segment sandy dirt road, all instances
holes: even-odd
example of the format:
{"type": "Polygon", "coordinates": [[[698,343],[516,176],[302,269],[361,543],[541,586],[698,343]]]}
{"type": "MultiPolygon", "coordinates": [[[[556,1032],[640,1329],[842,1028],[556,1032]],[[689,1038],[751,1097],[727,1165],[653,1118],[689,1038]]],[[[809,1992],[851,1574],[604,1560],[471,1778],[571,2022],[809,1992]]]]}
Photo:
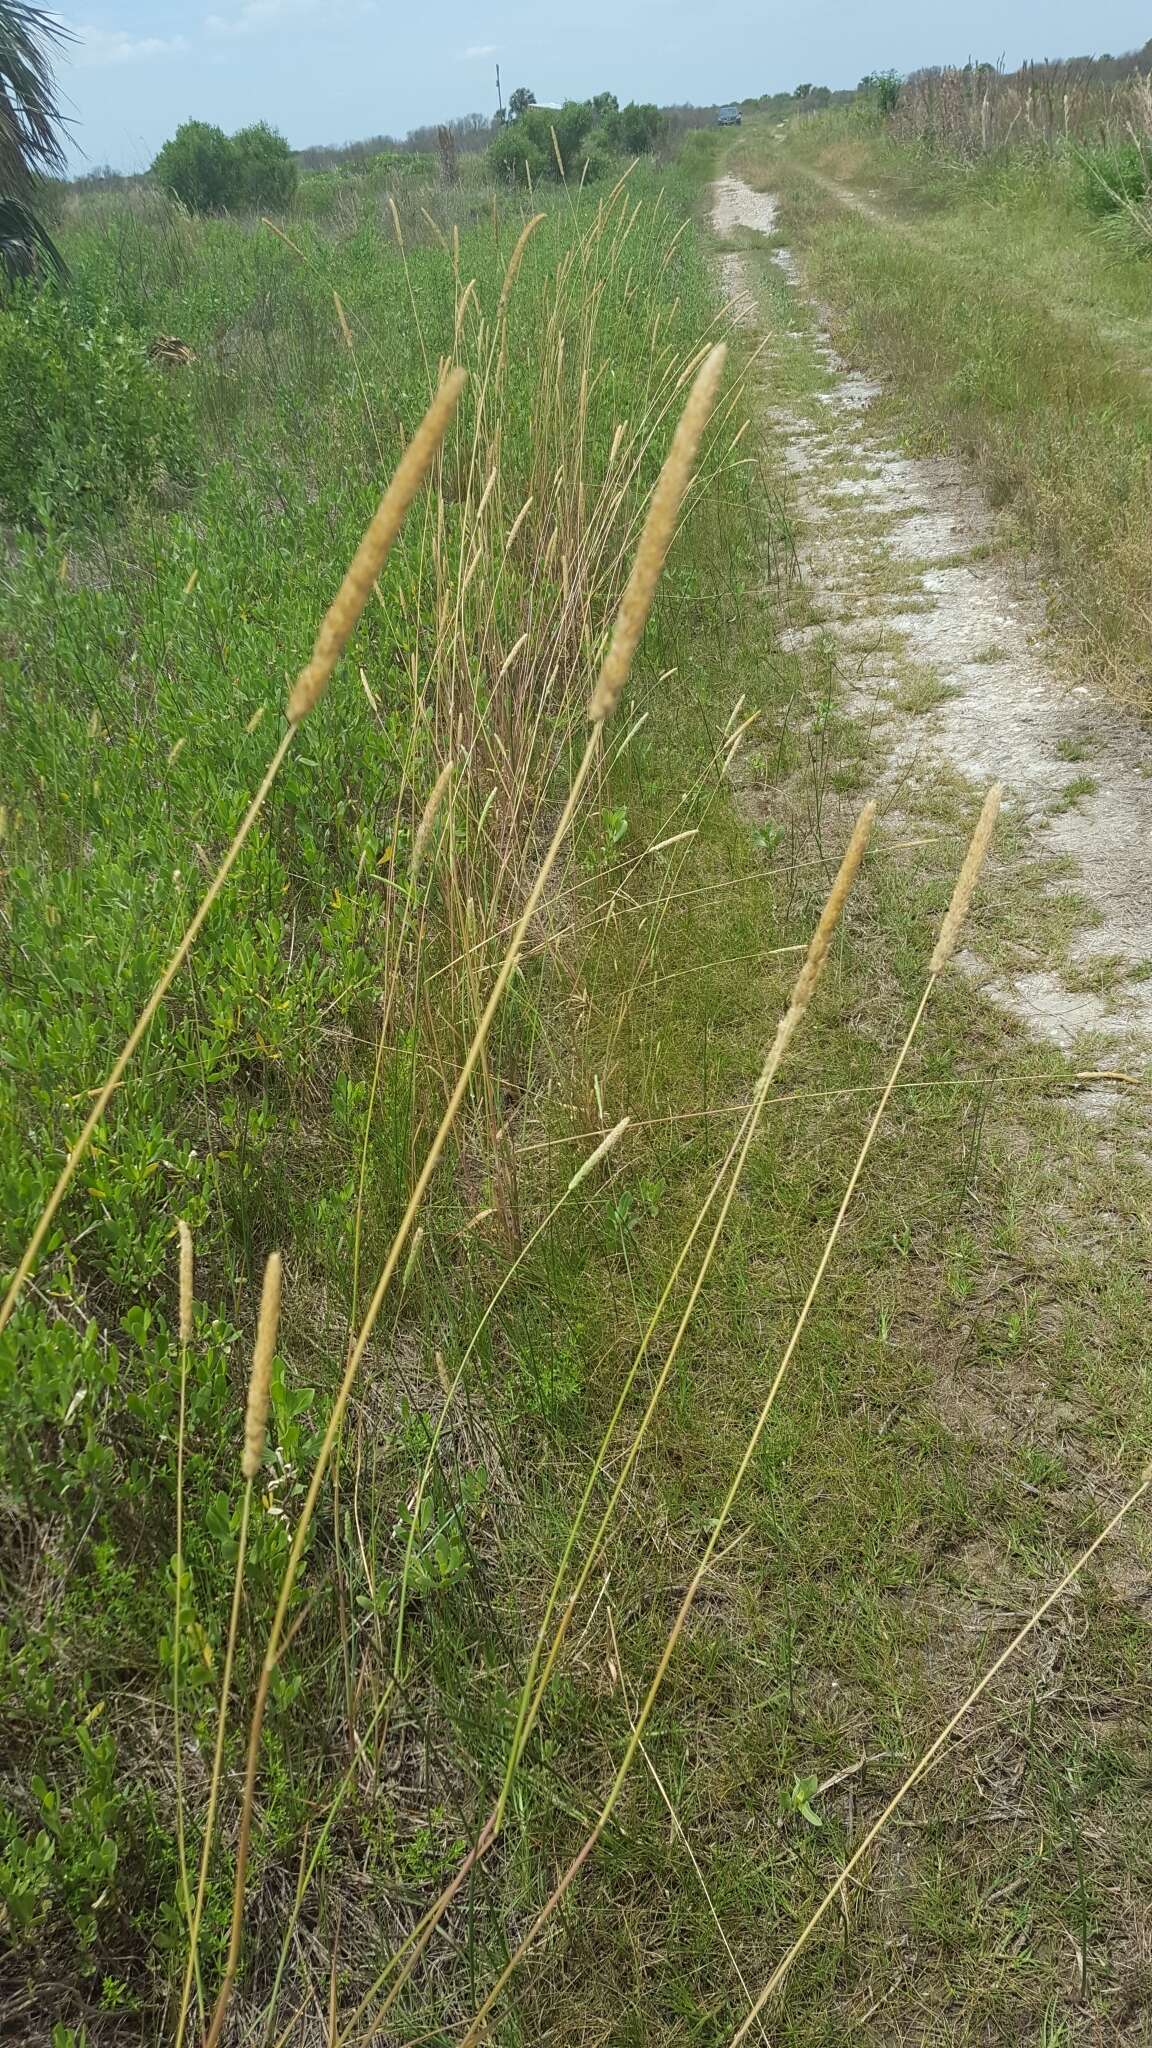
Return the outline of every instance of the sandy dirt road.
{"type": "MultiPolygon", "coordinates": [[[[909,457],[873,426],[870,415],[881,389],[839,358],[790,251],[776,245],[771,256],[815,317],[814,347],[827,373],[816,407],[772,407],[771,416],[791,480],[802,582],[820,620],[784,633],[785,648],[831,641],[848,708],[869,718],[886,760],[880,776],[890,806],[898,809],[903,792],[948,769],[980,785],[1002,778],[1011,810],[1031,826],[1039,850],[1052,855],[1053,886],[1074,890],[1084,910],[1066,955],[1004,978],[969,956],[968,965],[992,997],[1017,1013],[1036,1034],[1069,1049],[1086,1034],[1131,1059],[1152,1046],[1152,735],[1060,667],[1048,635],[1042,601],[1025,588],[997,542],[995,516],[963,467],[952,459],[909,457]]],[[[713,226],[721,237],[775,236],[778,210],[773,196],[728,176],[714,186],[713,226]]],[[[748,260],[732,250],[719,258],[724,289],[740,324],[756,326],[759,316],[748,260]]]]}

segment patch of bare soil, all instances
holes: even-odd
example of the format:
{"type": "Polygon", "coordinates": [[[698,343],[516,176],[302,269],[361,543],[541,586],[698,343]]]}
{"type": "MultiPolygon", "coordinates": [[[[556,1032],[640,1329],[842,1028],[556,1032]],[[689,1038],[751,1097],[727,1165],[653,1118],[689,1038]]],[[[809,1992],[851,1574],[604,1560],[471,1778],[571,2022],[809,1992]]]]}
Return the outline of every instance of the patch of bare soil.
{"type": "MultiPolygon", "coordinates": [[[[830,378],[817,410],[775,409],[802,530],[799,568],[821,623],[796,627],[784,646],[832,642],[851,708],[866,715],[887,759],[879,780],[890,810],[899,810],[945,768],[980,785],[1001,778],[1010,810],[1033,829],[1037,851],[1062,857],[1062,890],[1071,881],[1085,908],[1084,928],[1059,970],[1047,962],[1011,976],[991,973],[969,954],[966,963],[990,996],[1021,1018],[1036,1035],[1068,1048],[1085,1031],[1122,1042],[1129,1065],[1152,1037],[1152,732],[1058,670],[1046,650],[1044,610],[1039,598],[1020,588],[996,553],[994,514],[961,466],[950,459],[911,457],[888,444],[869,421],[880,387],[847,366],[819,326],[815,343],[830,378]]],[[[713,223],[719,233],[776,231],[776,201],[729,176],[715,185],[713,223]]],[[[744,258],[729,252],[721,275],[738,322],[755,323],[754,297],[744,258]]],[[[804,289],[791,253],[777,247],[772,256],[795,286],[804,289]]]]}

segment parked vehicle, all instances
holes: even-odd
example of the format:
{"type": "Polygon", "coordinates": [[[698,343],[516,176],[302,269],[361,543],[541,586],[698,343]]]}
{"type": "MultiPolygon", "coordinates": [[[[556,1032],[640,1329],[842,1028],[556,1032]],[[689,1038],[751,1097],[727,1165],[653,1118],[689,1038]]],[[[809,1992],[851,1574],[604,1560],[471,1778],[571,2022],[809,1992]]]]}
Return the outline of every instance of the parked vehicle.
{"type": "Polygon", "coordinates": [[[742,116],[740,110],[735,104],[718,107],[716,115],[716,125],[723,126],[729,126],[742,125],[742,116]]]}

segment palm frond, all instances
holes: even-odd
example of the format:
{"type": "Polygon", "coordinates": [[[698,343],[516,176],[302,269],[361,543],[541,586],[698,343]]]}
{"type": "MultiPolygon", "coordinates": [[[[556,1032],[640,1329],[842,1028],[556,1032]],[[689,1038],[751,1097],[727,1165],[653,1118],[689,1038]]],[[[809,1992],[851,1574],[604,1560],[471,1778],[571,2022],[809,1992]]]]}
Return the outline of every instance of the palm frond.
{"type": "Polygon", "coordinates": [[[22,0],[0,0],[0,193],[23,192],[38,173],[64,171],[65,159],[60,137],[62,123],[52,66],[55,52],[71,39],[69,30],[56,17],[22,0]]]}
{"type": "Polygon", "coordinates": [[[60,276],[66,275],[66,265],[57,247],[30,207],[21,200],[0,198],[0,277],[9,284],[35,277],[49,270],[60,276]]]}

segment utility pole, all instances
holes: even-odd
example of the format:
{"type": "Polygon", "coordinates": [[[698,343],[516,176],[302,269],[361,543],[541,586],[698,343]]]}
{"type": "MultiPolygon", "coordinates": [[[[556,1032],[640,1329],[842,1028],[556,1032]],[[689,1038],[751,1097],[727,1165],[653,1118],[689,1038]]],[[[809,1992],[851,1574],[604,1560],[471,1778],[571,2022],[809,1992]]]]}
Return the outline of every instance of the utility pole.
{"type": "Polygon", "coordinates": [[[500,70],[498,61],[495,67],[498,104],[499,112],[502,118],[504,112],[503,107],[501,87],[500,70]]]}

